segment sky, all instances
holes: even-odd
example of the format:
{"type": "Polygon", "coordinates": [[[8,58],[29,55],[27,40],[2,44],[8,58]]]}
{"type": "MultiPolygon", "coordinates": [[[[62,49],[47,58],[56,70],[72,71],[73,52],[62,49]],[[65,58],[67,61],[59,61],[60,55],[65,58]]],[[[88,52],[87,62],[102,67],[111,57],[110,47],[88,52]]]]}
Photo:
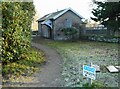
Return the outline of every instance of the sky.
{"type": "Polygon", "coordinates": [[[41,17],[45,15],[50,13],[55,12],[58,10],[58,11],[66,8],[70,8],[69,7],[76,11],[76,12],[86,19],[90,19],[90,16],[92,16],[91,9],[92,11],[92,5],[91,7],[92,0],[33,0],[35,7],[36,10],[39,15],[39,17],[41,17]]]}

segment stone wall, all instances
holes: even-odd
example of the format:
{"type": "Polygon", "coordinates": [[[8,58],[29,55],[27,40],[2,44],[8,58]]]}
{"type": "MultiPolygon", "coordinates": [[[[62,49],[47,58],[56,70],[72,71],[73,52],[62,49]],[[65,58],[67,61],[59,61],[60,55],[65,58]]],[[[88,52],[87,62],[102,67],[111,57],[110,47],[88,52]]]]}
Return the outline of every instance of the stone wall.
{"type": "Polygon", "coordinates": [[[68,12],[64,14],[55,20],[54,25],[54,29],[53,27],[54,31],[54,39],[57,40],[65,40],[66,39],[62,31],[60,30],[63,28],[71,27],[75,27],[78,28],[78,35],[77,33],[76,37],[79,38],[79,32],[81,21],[80,17],[77,16],[77,15],[70,11],[68,11],[68,12]]]}

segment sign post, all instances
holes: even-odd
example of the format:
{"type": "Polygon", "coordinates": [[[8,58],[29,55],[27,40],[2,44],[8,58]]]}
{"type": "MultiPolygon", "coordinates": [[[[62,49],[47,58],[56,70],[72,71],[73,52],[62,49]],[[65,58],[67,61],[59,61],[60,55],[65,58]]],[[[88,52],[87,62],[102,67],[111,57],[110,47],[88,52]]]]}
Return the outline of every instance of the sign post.
{"type": "MultiPolygon", "coordinates": [[[[92,79],[90,78],[88,78],[88,83],[90,87],[92,84],[92,79]]],[[[90,63],[90,68],[92,65],[92,63],[90,63]]]]}
{"type": "Polygon", "coordinates": [[[96,70],[93,66],[92,68],[92,64],[91,62],[89,66],[85,65],[83,65],[83,76],[87,77],[88,79],[89,86],[93,85],[92,84],[92,79],[95,80],[96,76],[96,70]]]}

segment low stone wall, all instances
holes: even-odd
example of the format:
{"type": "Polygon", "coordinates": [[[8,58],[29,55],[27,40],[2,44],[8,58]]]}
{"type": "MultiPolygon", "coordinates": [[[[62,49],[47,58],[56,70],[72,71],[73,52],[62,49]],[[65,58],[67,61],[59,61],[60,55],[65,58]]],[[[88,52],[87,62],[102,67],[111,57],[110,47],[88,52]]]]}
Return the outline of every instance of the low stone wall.
{"type": "Polygon", "coordinates": [[[105,42],[116,43],[120,43],[120,37],[110,37],[98,36],[82,36],[81,39],[94,41],[105,42]]]}
{"type": "Polygon", "coordinates": [[[96,35],[94,34],[99,35],[106,35],[107,33],[107,29],[103,28],[95,28],[91,27],[89,28],[85,28],[83,32],[84,35],[96,35]]]}

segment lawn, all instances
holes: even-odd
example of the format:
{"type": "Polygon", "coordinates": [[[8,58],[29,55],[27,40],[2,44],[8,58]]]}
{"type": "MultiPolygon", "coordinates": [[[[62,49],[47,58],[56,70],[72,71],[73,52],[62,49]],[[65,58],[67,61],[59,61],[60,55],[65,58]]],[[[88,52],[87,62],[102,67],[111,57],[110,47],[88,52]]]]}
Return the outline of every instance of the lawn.
{"type": "Polygon", "coordinates": [[[84,64],[90,64],[91,61],[92,63],[100,66],[101,70],[101,72],[98,72],[96,76],[96,80],[92,82],[96,82],[105,85],[103,86],[112,87],[118,87],[118,73],[111,73],[107,70],[105,66],[112,65],[118,66],[118,44],[110,43],[97,42],[79,41],[76,42],[60,41],[44,40],[41,39],[41,41],[36,41],[42,43],[42,44],[46,44],[57,50],[60,55],[62,56],[63,60],[63,70],[62,74],[65,80],[65,86],[82,87],[83,84],[87,83],[87,80],[84,76],[83,78],[82,72],[83,68],[82,70],[84,64]]]}

